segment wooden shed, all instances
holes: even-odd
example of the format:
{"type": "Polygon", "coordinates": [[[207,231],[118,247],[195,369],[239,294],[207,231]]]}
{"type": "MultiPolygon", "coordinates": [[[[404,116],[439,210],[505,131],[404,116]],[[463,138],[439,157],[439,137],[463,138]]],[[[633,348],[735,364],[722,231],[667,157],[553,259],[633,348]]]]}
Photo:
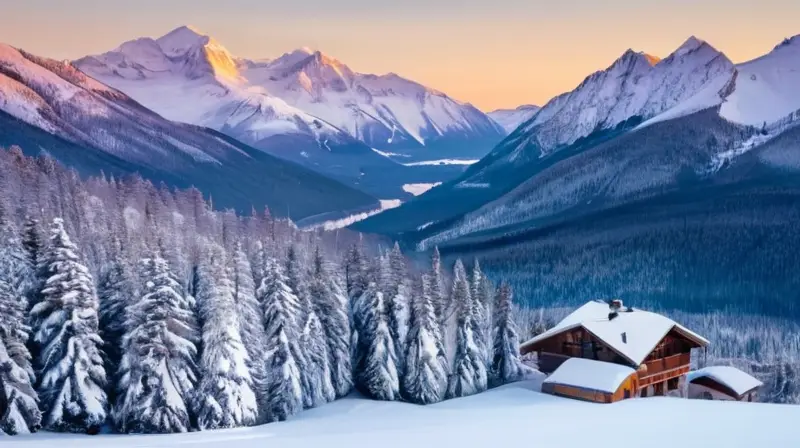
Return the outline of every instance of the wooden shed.
{"type": "Polygon", "coordinates": [[[691,372],[687,376],[689,398],[698,399],[733,401],[757,401],[758,390],[764,383],[748,374],[734,367],[728,366],[711,366],[691,372]]]}
{"type": "Polygon", "coordinates": [[[680,390],[682,381],[690,370],[691,349],[707,346],[709,341],[665,316],[655,313],[623,306],[620,300],[609,301],[595,301],[589,302],[576,310],[551,329],[522,344],[521,354],[537,353],[540,371],[544,373],[556,372],[565,362],[577,358],[624,366],[637,372],[635,386],[629,395],[635,397],[666,395],[671,391],[680,390]]]}
{"type": "Polygon", "coordinates": [[[560,365],[542,384],[542,392],[565,397],[600,403],[611,403],[634,396],[638,388],[638,377],[636,371],[624,365],[578,358],[571,358],[560,365]]]}

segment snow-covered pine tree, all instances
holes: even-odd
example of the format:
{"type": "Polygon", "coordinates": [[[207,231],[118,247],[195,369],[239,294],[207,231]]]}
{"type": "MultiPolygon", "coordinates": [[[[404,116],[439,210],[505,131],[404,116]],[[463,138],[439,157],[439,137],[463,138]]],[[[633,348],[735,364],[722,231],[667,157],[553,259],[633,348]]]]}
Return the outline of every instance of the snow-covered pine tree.
{"type": "Polygon", "coordinates": [[[34,267],[24,246],[18,235],[18,229],[4,212],[0,209],[0,280],[4,280],[14,289],[16,294],[27,303],[26,293],[28,295],[35,284],[35,276],[34,267]]]}
{"type": "Polygon", "coordinates": [[[357,356],[354,374],[357,388],[361,393],[373,399],[390,401],[399,399],[399,381],[395,345],[391,335],[388,313],[381,289],[378,285],[376,279],[381,278],[379,273],[370,274],[370,281],[360,300],[363,302],[363,314],[359,331],[357,356]]]}
{"type": "Polygon", "coordinates": [[[22,243],[30,263],[34,267],[38,265],[38,258],[41,253],[43,244],[39,225],[39,221],[29,216],[26,219],[24,225],[22,243]]]}
{"type": "Polygon", "coordinates": [[[318,246],[314,254],[313,275],[309,290],[313,306],[321,321],[327,344],[330,376],[336,397],[342,397],[348,394],[352,388],[352,377],[350,353],[350,329],[347,310],[347,300],[339,286],[331,276],[318,246]]]}
{"type": "Polygon", "coordinates": [[[405,362],[406,345],[409,329],[409,314],[410,310],[409,289],[405,260],[398,243],[395,243],[393,248],[387,257],[388,265],[388,273],[387,278],[389,283],[387,289],[387,305],[392,337],[395,342],[395,350],[398,356],[398,368],[401,375],[403,371],[405,362]]]}
{"type": "Polygon", "coordinates": [[[476,342],[474,325],[472,301],[469,284],[463,264],[460,259],[455,262],[453,284],[451,300],[454,309],[456,322],[455,333],[456,337],[452,365],[452,370],[449,382],[447,394],[450,398],[462,397],[479,393],[487,388],[487,375],[485,361],[476,342]]]}
{"type": "MultiPolygon", "coordinates": [[[[118,366],[122,356],[122,340],[125,333],[126,311],[134,294],[134,280],[132,276],[132,269],[122,252],[121,245],[117,241],[115,253],[112,257],[109,266],[102,274],[98,289],[100,334],[104,342],[103,349],[109,366],[118,366]]],[[[109,397],[113,397],[114,393],[109,393],[109,397]]],[[[109,371],[111,377],[115,372],[109,371]]]]}
{"type": "MultiPolygon", "coordinates": [[[[201,379],[197,393],[198,411],[197,425],[202,430],[254,425],[257,417],[257,402],[248,366],[249,358],[241,337],[237,303],[234,299],[234,286],[229,277],[225,252],[221,246],[212,245],[200,266],[197,298],[200,315],[202,322],[202,354],[200,358],[201,379]]],[[[253,316],[243,316],[244,320],[253,316]]],[[[250,270],[247,265],[248,276],[250,270]]]]}
{"type": "Polygon", "coordinates": [[[299,321],[301,330],[300,339],[300,347],[303,355],[297,358],[304,364],[300,365],[302,379],[304,407],[309,408],[331,401],[336,397],[331,380],[328,350],[327,343],[320,319],[312,303],[305,273],[296,247],[292,244],[287,253],[287,284],[298,298],[300,306],[299,313],[299,321]]]}
{"type": "Polygon", "coordinates": [[[497,386],[522,379],[525,373],[526,368],[519,359],[519,342],[515,324],[512,317],[512,295],[511,288],[506,284],[501,284],[496,294],[494,308],[493,331],[493,345],[491,365],[490,370],[493,386],[497,386]]]}
{"type": "Polygon", "coordinates": [[[435,312],[439,321],[443,333],[445,332],[447,319],[446,313],[447,309],[446,303],[444,281],[441,269],[441,258],[438,247],[437,245],[433,251],[431,261],[431,295],[435,312]]]}
{"type": "Polygon", "coordinates": [[[485,279],[480,267],[479,261],[475,258],[471,277],[470,290],[472,305],[472,325],[476,344],[486,365],[488,366],[490,348],[489,350],[490,337],[488,333],[491,326],[488,315],[489,311],[488,303],[489,299],[485,279]]]}
{"type": "Polygon", "coordinates": [[[351,329],[350,334],[351,340],[350,344],[351,350],[351,365],[356,366],[359,358],[363,357],[362,347],[359,343],[359,334],[363,326],[363,320],[365,312],[362,300],[363,295],[368,285],[368,276],[366,264],[362,250],[360,245],[354,244],[348,251],[344,259],[345,285],[347,294],[349,301],[349,314],[351,329]]]}
{"type": "Polygon", "coordinates": [[[35,432],[41,427],[41,413],[38,408],[38,396],[33,387],[33,374],[29,352],[25,344],[30,331],[24,322],[25,303],[18,293],[6,282],[0,279],[0,404],[0,432],[11,435],[35,432]]]}
{"type": "Polygon", "coordinates": [[[433,307],[430,284],[431,280],[429,275],[423,274],[419,286],[415,292],[411,309],[410,329],[408,337],[406,364],[402,384],[403,396],[410,402],[420,404],[429,404],[439,402],[444,398],[447,387],[448,376],[447,371],[447,359],[445,355],[440,328],[433,307]]]}
{"type": "MultiPolygon", "coordinates": [[[[233,296],[240,325],[240,332],[242,340],[248,354],[248,364],[253,383],[257,385],[264,381],[264,376],[266,337],[262,309],[257,298],[251,265],[242,247],[241,243],[237,241],[233,255],[230,259],[230,276],[233,288],[233,296]]],[[[261,392],[262,386],[254,387],[257,395],[261,392]]]]}
{"type": "Polygon", "coordinates": [[[191,310],[186,309],[186,300],[181,294],[181,288],[170,271],[168,263],[157,252],[140,262],[141,297],[133,301],[128,310],[125,327],[127,332],[123,340],[123,355],[120,367],[117,402],[115,407],[114,418],[119,431],[127,433],[166,433],[185,432],[190,429],[190,418],[193,413],[192,401],[197,379],[196,357],[197,349],[195,342],[196,330],[193,326],[196,318],[191,310]]]}
{"type": "Polygon", "coordinates": [[[264,308],[264,318],[267,344],[264,348],[264,354],[266,374],[260,409],[261,421],[267,422],[282,421],[302,410],[303,406],[303,391],[300,367],[303,363],[296,358],[299,353],[298,340],[300,331],[298,327],[296,315],[299,309],[299,300],[287,284],[288,281],[280,264],[274,260],[266,264],[265,276],[257,292],[258,299],[264,308]]]}
{"type": "Polygon", "coordinates": [[[100,349],[102,345],[98,325],[98,301],[91,275],[86,267],[80,261],[77,247],[72,242],[64,229],[63,221],[57,217],[52,224],[50,239],[40,261],[41,271],[46,275],[40,295],[42,300],[34,306],[31,313],[38,326],[35,330],[34,341],[39,348],[37,361],[38,381],[38,392],[42,410],[44,427],[54,431],[81,432],[96,432],[105,422],[108,404],[105,390],[106,374],[100,349]]]}

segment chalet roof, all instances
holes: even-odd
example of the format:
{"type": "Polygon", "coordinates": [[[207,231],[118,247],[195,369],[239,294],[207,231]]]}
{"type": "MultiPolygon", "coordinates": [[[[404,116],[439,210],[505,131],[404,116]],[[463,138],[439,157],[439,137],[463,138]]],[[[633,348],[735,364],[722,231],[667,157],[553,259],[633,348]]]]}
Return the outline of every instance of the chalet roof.
{"type": "Polygon", "coordinates": [[[611,363],[580,358],[570,358],[560,365],[550,376],[545,379],[544,383],[558,384],[609,393],[614,393],[629,376],[635,373],[635,370],[627,366],[611,363]]]}
{"type": "Polygon", "coordinates": [[[743,395],[748,392],[763,385],[762,382],[750,375],[734,367],[728,366],[712,366],[690,372],[687,376],[687,381],[691,382],[699,378],[708,378],[730,389],[739,396],[743,395]]]}
{"type": "Polygon", "coordinates": [[[642,363],[664,337],[673,329],[699,346],[708,346],[709,341],[672,320],[662,315],[634,308],[631,312],[621,311],[615,319],[609,320],[609,305],[603,301],[591,301],[582,306],[569,315],[551,329],[522,344],[523,349],[558,334],[580,327],[584,328],[632,363],[637,366],[642,363]]]}

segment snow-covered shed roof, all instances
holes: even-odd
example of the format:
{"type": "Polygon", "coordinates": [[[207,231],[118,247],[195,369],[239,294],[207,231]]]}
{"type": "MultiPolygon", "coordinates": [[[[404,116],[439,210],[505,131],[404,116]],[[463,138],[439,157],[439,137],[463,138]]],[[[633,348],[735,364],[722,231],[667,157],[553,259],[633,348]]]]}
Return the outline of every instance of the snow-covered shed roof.
{"type": "Polygon", "coordinates": [[[734,367],[728,366],[712,366],[690,372],[687,376],[687,381],[691,382],[696,379],[705,377],[711,379],[724,386],[730,389],[739,396],[763,385],[762,382],[750,375],[734,367]]]}
{"type": "Polygon", "coordinates": [[[580,358],[569,358],[556,369],[550,376],[545,379],[544,383],[557,384],[610,393],[615,393],[626,379],[637,371],[627,366],[611,363],[580,358]]]}
{"type": "Polygon", "coordinates": [[[699,346],[708,346],[709,341],[672,320],[662,315],[638,309],[629,308],[621,310],[616,318],[609,320],[609,306],[605,301],[590,301],[574,311],[551,329],[522,344],[522,348],[530,347],[555,335],[580,327],[585,329],[635,365],[641,364],[644,360],[671,330],[675,330],[699,346]]]}

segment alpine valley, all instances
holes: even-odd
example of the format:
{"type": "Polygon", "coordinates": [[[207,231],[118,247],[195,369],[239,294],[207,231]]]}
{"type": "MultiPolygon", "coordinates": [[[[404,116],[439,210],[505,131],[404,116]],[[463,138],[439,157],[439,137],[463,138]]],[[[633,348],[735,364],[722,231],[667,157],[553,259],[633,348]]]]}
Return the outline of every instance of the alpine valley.
{"type": "Polygon", "coordinates": [[[460,176],[401,206],[353,225],[357,230],[386,233],[421,251],[439,246],[445,256],[478,256],[490,274],[509,280],[533,306],[556,303],[574,304],[586,297],[635,296],[637,302],[684,310],[733,309],[784,316],[800,316],[795,300],[787,300],[800,286],[795,267],[800,266],[800,232],[796,232],[800,215],[800,69],[800,37],[786,39],[765,56],[737,65],[708,43],[692,37],[664,59],[629,50],[607,68],[590,75],[573,90],[556,97],[526,119],[488,155],[460,176]]]}

